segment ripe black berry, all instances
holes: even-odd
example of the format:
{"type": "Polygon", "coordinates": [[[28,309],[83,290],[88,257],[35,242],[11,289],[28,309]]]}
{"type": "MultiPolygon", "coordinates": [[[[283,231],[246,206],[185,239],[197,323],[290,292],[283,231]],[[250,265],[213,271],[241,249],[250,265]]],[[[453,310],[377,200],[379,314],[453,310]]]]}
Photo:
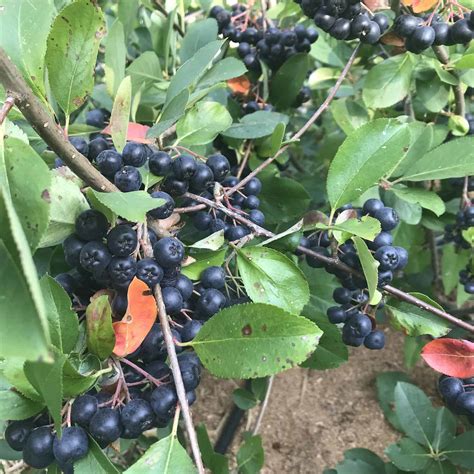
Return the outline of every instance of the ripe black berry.
{"type": "Polygon", "coordinates": [[[158,176],[165,176],[171,172],[172,166],[172,160],[170,156],[164,152],[160,151],[152,154],[149,158],[149,168],[151,173],[158,176]]]}
{"type": "Polygon", "coordinates": [[[86,140],[82,138],[78,137],[73,137],[69,140],[71,144],[78,152],[87,157],[88,155],[89,150],[89,146],[86,140]]]}
{"type": "Polygon", "coordinates": [[[97,137],[89,142],[89,146],[88,157],[90,161],[96,161],[97,158],[100,153],[106,150],[108,150],[108,145],[107,141],[103,138],[101,137],[97,137]]]}
{"type": "Polygon", "coordinates": [[[63,247],[64,257],[67,264],[71,267],[77,267],[79,264],[80,253],[82,249],[85,244],[85,242],[81,240],[74,234],[72,234],[65,239],[63,243],[63,247]]]}
{"type": "Polygon", "coordinates": [[[90,209],[83,212],[76,218],[75,227],[76,233],[79,238],[83,240],[89,241],[102,239],[106,235],[108,228],[108,223],[106,217],[100,212],[96,210],[90,209]]]}
{"type": "Polygon", "coordinates": [[[121,286],[128,285],[136,274],[137,266],[135,259],[129,256],[127,257],[112,257],[112,258],[108,267],[108,272],[110,276],[112,283],[121,286]]]}
{"type": "Polygon", "coordinates": [[[175,203],[172,197],[167,193],[162,191],[159,191],[151,193],[151,197],[164,200],[164,203],[158,207],[148,212],[149,216],[155,219],[165,219],[169,217],[173,212],[175,207],[175,203]]]}
{"type": "Polygon", "coordinates": [[[43,469],[50,465],[54,461],[53,446],[54,435],[49,427],[43,426],[34,429],[26,440],[23,450],[23,460],[30,466],[37,469],[43,469]]]}
{"type": "Polygon", "coordinates": [[[200,316],[204,319],[208,319],[215,314],[224,307],[226,303],[226,298],[219,290],[212,288],[203,291],[197,302],[196,306],[196,310],[200,316]]]}
{"type": "Polygon", "coordinates": [[[118,411],[111,408],[99,408],[92,418],[89,425],[89,431],[91,435],[99,444],[103,448],[119,438],[123,428],[120,419],[120,415],[118,411]]]}
{"type": "Polygon", "coordinates": [[[124,164],[136,167],[140,167],[144,165],[146,161],[147,157],[147,151],[146,147],[142,144],[133,142],[128,142],[125,146],[122,153],[122,156],[124,164]]]}
{"type": "Polygon", "coordinates": [[[159,240],[153,247],[154,257],[158,264],[164,268],[169,268],[173,267],[177,265],[183,260],[184,256],[184,247],[182,243],[178,240],[174,238],[170,237],[166,237],[159,240]]]}
{"type": "Polygon", "coordinates": [[[376,212],[374,216],[381,223],[382,231],[389,231],[394,229],[398,225],[399,219],[397,214],[393,208],[384,207],[376,212]]]}
{"type": "Polygon", "coordinates": [[[197,164],[195,160],[192,156],[188,155],[180,155],[173,161],[172,166],[173,172],[175,177],[179,180],[189,180],[195,173],[197,168],[197,164]]]}
{"type": "Polygon", "coordinates": [[[224,288],[225,284],[225,272],[223,268],[218,266],[207,267],[201,274],[200,277],[201,283],[204,288],[211,288],[220,289],[224,288]]]}
{"type": "Polygon", "coordinates": [[[165,305],[166,310],[168,314],[176,314],[180,312],[183,307],[183,298],[180,292],[176,288],[172,287],[166,287],[162,289],[163,301],[165,305]]]}
{"type": "Polygon", "coordinates": [[[142,184],[142,178],[140,173],[138,169],[132,166],[123,166],[114,176],[114,182],[121,192],[130,192],[139,190],[142,184]]]}
{"type": "Polygon", "coordinates": [[[121,169],[122,165],[122,157],[117,151],[113,150],[107,150],[107,149],[101,152],[97,156],[95,160],[98,168],[101,173],[107,177],[113,177],[121,169]]]}
{"type": "Polygon", "coordinates": [[[137,266],[136,277],[148,284],[152,288],[159,283],[160,283],[163,277],[163,270],[152,258],[148,258],[137,261],[137,266]]]}
{"type": "Polygon", "coordinates": [[[205,190],[212,184],[214,180],[214,176],[212,171],[210,167],[202,163],[197,163],[196,170],[193,176],[190,180],[190,188],[194,191],[200,192],[205,190]]]}
{"type": "Polygon", "coordinates": [[[83,269],[89,272],[93,273],[98,274],[104,271],[107,267],[111,260],[111,256],[107,248],[102,242],[92,241],[85,244],[80,253],[80,264],[83,269]]]}
{"type": "Polygon", "coordinates": [[[113,255],[123,257],[128,256],[136,250],[138,242],[137,233],[130,225],[122,224],[114,227],[107,235],[107,244],[110,251],[113,255]]]}
{"type": "Polygon", "coordinates": [[[20,421],[13,421],[9,423],[5,431],[4,437],[6,441],[11,448],[16,451],[22,451],[25,444],[26,440],[30,434],[34,426],[32,422],[28,420],[22,420],[20,421]]]}
{"type": "Polygon", "coordinates": [[[385,345],[385,336],[383,332],[379,330],[376,330],[371,332],[365,337],[364,342],[365,347],[372,350],[378,350],[382,349],[385,345]]]}
{"type": "Polygon", "coordinates": [[[91,395],[86,394],[76,398],[73,403],[71,407],[71,421],[76,424],[80,425],[84,427],[88,426],[92,417],[96,412],[98,408],[98,402],[97,398],[91,395]]]}
{"type": "Polygon", "coordinates": [[[128,402],[121,411],[121,415],[120,416],[123,427],[131,433],[139,435],[143,432],[153,427],[155,416],[151,406],[148,402],[142,399],[138,399],[128,402]]]}
{"type": "Polygon", "coordinates": [[[150,402],[151,406],[157,417],[167,419],[169,420],[173,414],[176,406],[177,400],[177,396],[174,387],[167,385],[161,385],[154,389],[151,395],[150,402]]]}
{"type": "Polygon", "coordinates": [[[84,429],[78,426],[73,426],[63,428],[61,438],[55,437],[53,444],[53,451],[55,459],[57,460],[59,464],[68,464],[73,463],[87,455],[89,449],[87,432],[84,429]]]}
{"type": "Polygon", "coordinates": [[[182,296],[184,301],[187,301],[192,296],[194,288],[193,282],[186,276],[182,274],[179,274],[176,280],[175,287],[175,288],[179,290],[182,296]]]}
{"type": "Polygon", "coordinates": [[[209,156],[206,162],[207,165],[211,170],[216,181],[220,182],[226,177],[230,170],[230,165],[228,159],[224,155],[220,154],[215,154],[210,156],[209,156]]]}

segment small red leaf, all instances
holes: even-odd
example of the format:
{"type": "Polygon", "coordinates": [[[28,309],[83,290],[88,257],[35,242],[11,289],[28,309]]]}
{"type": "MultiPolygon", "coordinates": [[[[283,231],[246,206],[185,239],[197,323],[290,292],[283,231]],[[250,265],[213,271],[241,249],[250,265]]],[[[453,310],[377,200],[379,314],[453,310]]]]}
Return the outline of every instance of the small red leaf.
{"type": "Polygon", "coordinates": [[[114,354],[120,357],[124,357],[137,349],[143,341],[155,322],[157,314],[157,308],[155,299],[152,292],[144,282],[135,277],[131,283],[128,290],[128,305],[126,313],[121,321],[113,323],[115,335],[115,345],[113,351],[114,354]]]}
{"type": "MultiPolygon", "coordinates": [[[[148,131],[150,127],[143,125],[137,123],[129,122],[127,134],[127,141],[133,141],[146,144],[152,144],[154,140],[146,137],[148,131]]],[[[111,126],[109,125],[101,132],[104,134],[111,135],[111,126]]]]}
{"type": "Polygon", "coordinates": [[[449,376],[461,378],[468,378],[474,376],[474,343],[466,340],[462,340],[446,338],[440,338],[432,341],[425,345],[422,351],[421,355],[427,364],[436,371],[449,376]]]}
{"type": "Polygon", "coordinates": [[[251,88],[251,84],[248,78],[244,75],[239,77],[228,80],[227,84],[234,94],[241,95],[248,95],[251,88]]]}

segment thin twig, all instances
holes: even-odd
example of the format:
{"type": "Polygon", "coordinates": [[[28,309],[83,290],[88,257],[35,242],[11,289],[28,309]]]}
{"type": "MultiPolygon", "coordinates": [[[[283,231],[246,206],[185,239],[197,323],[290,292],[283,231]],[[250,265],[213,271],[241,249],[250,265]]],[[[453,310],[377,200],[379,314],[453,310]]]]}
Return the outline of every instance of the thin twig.
{"type": "MultiPolygon", "coordinates": [[[[158,0],[155,0],[154,5],[155,5],[157,10],[161,13],[167,18],[169,17],[169,14],[164,7],[160,4],[158,0]]],[[[173,29],[175,29],[179,34],[182,38],[185,34],[183,30],[179,24],[175,22],[173,24],[173,29]]]]}
{"type": "Polygon", "coordinates": [[[244,154],[244,156],[238,170],[236,177],[239,178],[241,177],[244,170],[248,162],[250,156],[251,150],[252,149],[251,142],[249,142],[246,148],[246,150],[244,154]]]}
{"type": "MultiPolygon", "coordinates": [[[[453,88],[455,99],[455,105],[456,103],[455,111],[457,115],[464,117],[465,115],[465,102],[464,93],[460,82],[458,85],[454,85],[453,88]]],[[[432,48],[437,58],[442,64],[447,65],[449,64],[449,55],[447,49],[443,46],[433,46],[432,48]]],[[[457,78],[459,78],[458,74],[455,70],[451,70],[450,73],[457,78]]]]}
{"type": "Polygon", "coordinates": [[[0,126],[2,125],[8,114],[15,104],[15,100],[13,97],[9,96],[5,99],[5,101],[0,111],[0,126]]]}
{"type": "Polygon", "coordinates": [[[260,410],[252,433],[255,436],[258,432],[260,428],[263,418],[264,415],[268,405],[273,384],[274,378],[274,376],[271,376],[270,378],[269,376],[267,388],[264,399],[260,407],[260,410]]]}
{"type": "Polygon", "coordinates": [[[357,45],[345,66],[335,85],[325,100],[299,131],[292,136],[287,144],[280,148],[274,156],[269,158],[262,163],[237,184],[226,192],[227,197],[231,195],[243,187],[254,177],[279,157],[283,153],[287,150],[291,143],[298,140],[316,121],[327,108],[334,98],[348,73],[358,53],[360,45],[357,45]]]}
{"type": "Polygon", "coordinates": [[[433,271],[433,284],[436,294],[441,291],[442,287],[441,273],[441,269],[439,255],[434,232],[428,229],[427,234],[430,247],[431,255],[431,260],[433,271]]]}
{"type": "MultiPolygon", "coordinates": [[[[401,300],[425,310],[445,320],[474,334],[474,326],[436,307],[429,304],[422,300],[395,287],[388,285],[384,285],[381,289],[401,300]]],[[[195,195],[187,192],[184,197],[189,197],[208,206],[221,211],[236,220],[250,228],[256,236],[274,237],[276,234],[266,229],[255,224],[241,215],[235,212],[230,210],[221,204],[207,199],[201,196],[195,195]]],[[[299,246],[296,249],[301,253],[312,257],[327,265],[351,274],[358,276],[362,276],[359,272],[343,263],[338,259],[325,256],[305,247],[299,246]]]]}
{"type": "Polygon", "coordinates": [[[3,85],[8,95],[15,99],[15,103],[26,119],[49,146],[70,168],[74,173],[98,191],[110,192],[119,190],[97,170],[93,166],[86,157],[81,154],[69,143],[60,127],[46,110],[43,105],[28,86],[20,72],[2,48],[0,48],[0,81],[3,85]]]}

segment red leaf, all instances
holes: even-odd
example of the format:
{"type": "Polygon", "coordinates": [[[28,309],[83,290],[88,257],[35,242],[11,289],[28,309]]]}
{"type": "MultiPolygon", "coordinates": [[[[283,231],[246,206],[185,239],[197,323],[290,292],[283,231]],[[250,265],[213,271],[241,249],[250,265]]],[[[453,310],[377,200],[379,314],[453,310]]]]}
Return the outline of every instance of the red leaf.
{"type": "MultiPolygon", "coordinates": [[[[136,123],[130,122],[128,127],[127,136],[127,141],[133,141],[146,144],[153,144],[154,140],[146,137],[147,132],[150,127],[136,123]]],[[[104,134],[111,135],[111,128],[109,124],[102,132],[104,134]]]]}
{"type": "Polygon", "coordinates": [[[113,351],[114,354],[120,357],[124,357],[137,349],[146,337],[156,319],[157,313],[157,308],[155,299],[152,292],[144,282],[135,277],[131,283],[128,290],[128,305],[126,313],[121,321],[113,323],[116,341],[113,351]]]}
{"type": "Polygon", "coordinates": [[[234,94],[241,95],[248,95],[249,92],[251,87],[251,84],[248,78],[244,75],[239,77],[228,80],[227,83],[228,87],[231,89],[234,94]]]}
{"type": "Polygon", "coordinates": [[[474,376],[474,343],[466,340],[462,340],[446,338],[440,338],[432,341],[425,345],[422,351],[421,355],[427,364],[436,371],[449,376],[461,378],[469,378],[474,376]]]}

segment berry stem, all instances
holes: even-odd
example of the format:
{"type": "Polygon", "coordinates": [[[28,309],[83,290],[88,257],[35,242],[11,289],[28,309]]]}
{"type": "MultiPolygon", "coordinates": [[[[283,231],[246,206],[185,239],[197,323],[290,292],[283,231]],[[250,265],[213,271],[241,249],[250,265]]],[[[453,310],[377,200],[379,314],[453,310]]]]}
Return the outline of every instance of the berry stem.
{"type": "Polygon", "coordinates": [[[143,369],[129,360],[121,357],[120,362],[125,364],[129,366],[142,375],[148,380],[157,386],[162,385],[162,382],[154,377],[143,369]]]}
{"type": "Polygon", "coordinates": [[[327,108],[335,97],[339,89],[347,75],[351,67],[354,62],[360,47],[360,42],[352,53],[340,75],[335,85],[331,90],[324,102],[321,105],[313,114],[298,132],[293,135],[284,146],[279,149],[274,156],[269,158],[262,163],[237,184],[226,192],[227,197],[228,197],[243,187],[254,177],[257,175],[279,157],[283,153],[287,150],[291,143],[298,140],[316,121],[327,108]]]}
{"type": "Polygon", "coordinates": [[[263,418],[264,415],[268,405],[273,384],[274,378],[276,376],[269,376],[267,387],[264,399],[261,405],[259,413],[254,427],[252,433],[254,437],[258,432],[260,428],[263,418]]]}
{"type": "Polygon", "coordinates": [[[3,105],[1,109],[0,110],[0,126],[2,126],[4,121],[6,118],[8,114],[15,104],[15,100],[12,96],[7,96],[3,105]]]}

